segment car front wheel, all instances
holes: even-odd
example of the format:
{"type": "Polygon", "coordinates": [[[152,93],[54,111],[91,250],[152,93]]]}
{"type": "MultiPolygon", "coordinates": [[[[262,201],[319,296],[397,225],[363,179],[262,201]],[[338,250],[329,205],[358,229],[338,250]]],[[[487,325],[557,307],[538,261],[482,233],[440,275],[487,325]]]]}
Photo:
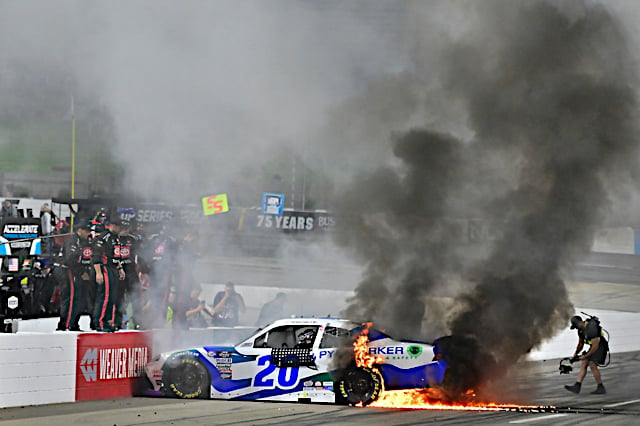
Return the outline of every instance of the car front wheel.
{"type": "Polygon", "coordinates": [[[210,388],[210,380],[208,372],[204,365],[196,359],[188,357],[182,357],[168,361],[163,368],[163,389],[167,395],[188,399],[202,398],[206,399],[209,398],[210,388]]]}

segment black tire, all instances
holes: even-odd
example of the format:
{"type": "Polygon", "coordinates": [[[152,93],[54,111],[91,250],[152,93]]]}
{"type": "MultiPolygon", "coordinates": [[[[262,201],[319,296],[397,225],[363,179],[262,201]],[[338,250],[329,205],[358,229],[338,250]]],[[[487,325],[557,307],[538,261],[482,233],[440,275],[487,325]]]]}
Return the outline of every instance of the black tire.
{"type": "Polygon", "coordinates": [[[168,360],[163,369],[162,381],[163,383],[163,393],[168,396],[172,396],[185,399],[208,399],[210,396],[210,389],[211,383],[209,374],[205,366],[196,359],[189,357],[181,357],[174,359],[168,360]]]}
{"type": "Polygon", "coordinates": [[[351,405],[356,405],[360,403],[365,406],[376,400],[380,395],[383,389],[383,381],[382,377],[378,371],[374,369],[366,368],[350,367],[343,372],[340,378],[335,384],[336,402],[351,405]]]}

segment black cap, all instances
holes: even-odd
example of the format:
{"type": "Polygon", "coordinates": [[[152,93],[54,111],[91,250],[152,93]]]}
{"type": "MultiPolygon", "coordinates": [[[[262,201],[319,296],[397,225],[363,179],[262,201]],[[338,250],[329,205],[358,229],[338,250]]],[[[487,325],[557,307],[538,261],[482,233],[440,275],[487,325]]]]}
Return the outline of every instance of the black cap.
{"type": "Polygon", "coordinates": [[[78,229],[90,230],[92,229],[92,225],[90,221],[85,220],[78,223],[77,228],[78,229]]]}
{"type": "Polygon", "coordinates": [[[571,325],[570,329],[576,329],[578,324],[579,323],[583,321],[581,317],[579,316],[573,316],[571,319],[571,325]]]}

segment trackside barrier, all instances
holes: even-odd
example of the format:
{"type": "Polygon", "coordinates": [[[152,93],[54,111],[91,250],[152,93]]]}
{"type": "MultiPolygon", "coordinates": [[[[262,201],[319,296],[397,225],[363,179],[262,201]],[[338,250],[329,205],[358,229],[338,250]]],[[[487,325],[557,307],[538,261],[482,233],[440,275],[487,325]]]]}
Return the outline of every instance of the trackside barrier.
{"type": "Polygon", "coordinates": [[[254,327],[211,327],[189,330],[158,329],[147,331],[122,331],[115,333],[31,332],[19,332],[15,334],[0,334],[0,408],[68,402],[130,397],[139,394],[146,385],[143,366],[161,352],[205,345],[233,345],[252,332],[254,327]]]}
{"type": "Polygon", "coordinates": [[[51,333],[47,334],[37,333],[0,334],[0,407],[4,407],[47,404],[51,403],[70,402],[75,401],[76,359],[76,343],[77,335],[73,333],[51,333]]]}
{"type": "Polygon", "coordinates": [[[243,337],[250,333],[253,327],[228,328],[224,327],[212,327],[208,328],[187,330],[169,329],[159,329],[141,332],[131,331],[105,334],[99,333],[87,333],[79,334],[77,340],[77,354],[75,400],[93,400],[129,397],[140,394],[146,383],[143,366],[161,352],[212,344],[235,344],[243,337]]]}
{"type": "Polygon", "coordinates": [[[75,383],[75,400],[93,400],[130,397],[139,393],[139,389],[144,385],[144,367],[152,356],[152,332],[119,332],[105,334],[93,333],[79,334],[77,338],[77,357],[75,383]]]}

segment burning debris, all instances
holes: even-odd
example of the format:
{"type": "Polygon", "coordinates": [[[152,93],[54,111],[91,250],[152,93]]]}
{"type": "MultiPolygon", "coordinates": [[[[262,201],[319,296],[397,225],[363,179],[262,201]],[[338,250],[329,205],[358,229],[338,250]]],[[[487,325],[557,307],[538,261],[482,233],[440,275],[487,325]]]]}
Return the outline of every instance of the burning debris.
{"type": "Polygon", "coordinates": [[[477,19],[472,30],[444,50],[440,82],[446,96],[463,102],[473,140],[464,143],[451,136],[425,129],[411,131],[397,139],[394,151],[398,166],[383,167],[355,180],[340,203],[344,226],[338,231],[340,244],[354,249],[368,267],[346,314],[355,319],[372,319],[398,336],[413,339],[453,334],[451,354],[466,354],[450,359],[450,383],[463,402],[468,384],[475,391],[501,375],[531,349],[564,327],[573,310],[562,278],[590,248],[594,232],[605,216],[609,194],[638,168],[637,103],[632,86],[635,78],[624,35],[616,18],[602,6],[590,4],[564,8],[541,1],[522,3],[501,1],[476,4],[477,19]],[[501,223],[500,237],[483,245],[483,256],[473,258],[459,235],[446,232],[446,219],[479,217],[501,223]],[[432,320],[423,300],[445,287],[444,277],[456,276],[469,285],[454,295],[453,315],[444,331],[422,328],[432,320]]]}

